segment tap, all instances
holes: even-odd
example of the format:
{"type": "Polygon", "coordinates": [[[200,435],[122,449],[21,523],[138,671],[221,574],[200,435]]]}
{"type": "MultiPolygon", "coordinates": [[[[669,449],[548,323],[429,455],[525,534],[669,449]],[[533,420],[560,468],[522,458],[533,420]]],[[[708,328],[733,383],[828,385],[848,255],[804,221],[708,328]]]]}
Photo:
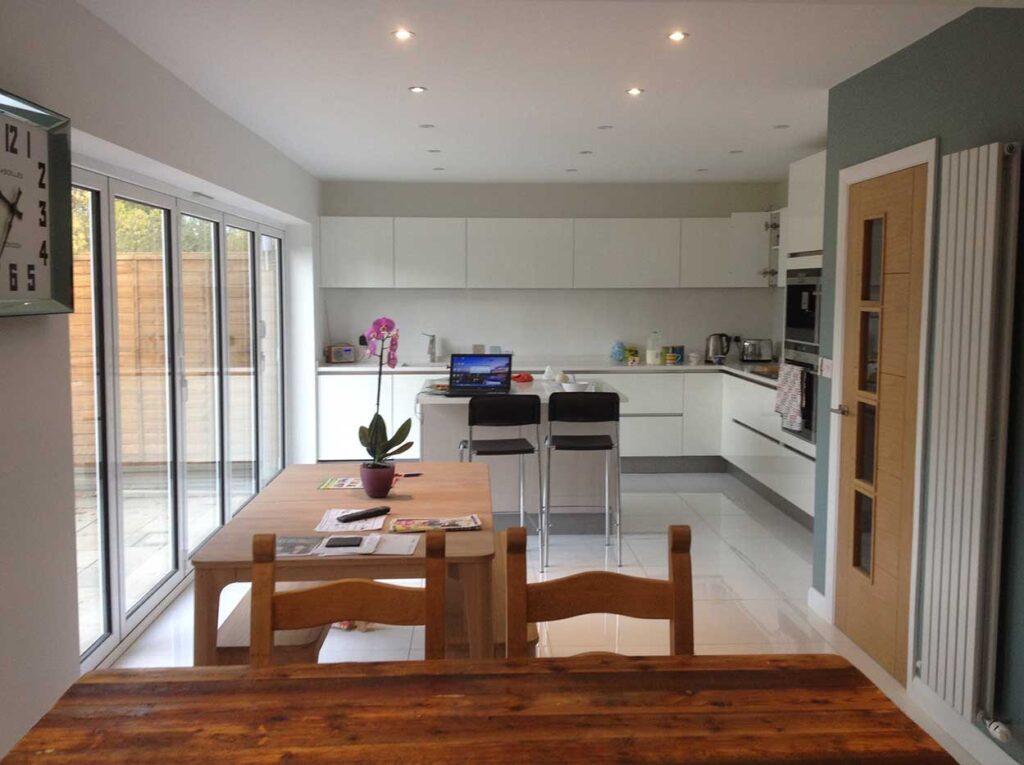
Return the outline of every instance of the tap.
{"type": "Polygon", "coordinates": [[[431,363],[437,363],[437,356],[436,335],[428,333],[420,333],[428,338],[427,351],[428,358],[431,363]]]}

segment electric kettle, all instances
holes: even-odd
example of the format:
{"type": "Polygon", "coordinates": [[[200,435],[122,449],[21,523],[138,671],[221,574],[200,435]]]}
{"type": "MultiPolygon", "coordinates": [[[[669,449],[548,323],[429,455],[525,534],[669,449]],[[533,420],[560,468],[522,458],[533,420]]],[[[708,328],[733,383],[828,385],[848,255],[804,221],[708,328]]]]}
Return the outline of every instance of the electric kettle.
{"type": "Polygon", "coordinates": [[[714,333],[707,337],[706,344],[705,361],[708,363],[713,363],[716,356],[727,356],[731,345],[731,339],[729,335],[722,333],[714,333]]]}

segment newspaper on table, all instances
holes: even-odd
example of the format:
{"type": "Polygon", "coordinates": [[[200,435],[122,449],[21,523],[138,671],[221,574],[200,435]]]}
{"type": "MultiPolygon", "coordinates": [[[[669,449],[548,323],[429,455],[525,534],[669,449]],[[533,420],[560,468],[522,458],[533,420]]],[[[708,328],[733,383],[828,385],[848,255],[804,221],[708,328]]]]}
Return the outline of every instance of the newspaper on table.
{"type": "Polygon", "coordinates": [[[315,531],[332,533],[362,531],[372,531],[382,529],[386,516],[382,515],[371,518],[352,521],[344,521],[345,516],[363,511],[365,509],[330,509],[325,512],[315,531]]]}
{"type": "Polygon", "coordinates": [[[406,518],[393,520],[390,527],[391,533],[417,533],[437,530],[446,531],[470,531],[482,529],[482,524],[478,515],[471,514],[464,516],[449,518],[406,518]]]}
{"type": "Polygon", "coordinates": [[[278,536],[276,542],[276,556],[281,557],[313,555],[317,554],[319,547],[323,541],[323,537],[319,536],[278,536]]]}

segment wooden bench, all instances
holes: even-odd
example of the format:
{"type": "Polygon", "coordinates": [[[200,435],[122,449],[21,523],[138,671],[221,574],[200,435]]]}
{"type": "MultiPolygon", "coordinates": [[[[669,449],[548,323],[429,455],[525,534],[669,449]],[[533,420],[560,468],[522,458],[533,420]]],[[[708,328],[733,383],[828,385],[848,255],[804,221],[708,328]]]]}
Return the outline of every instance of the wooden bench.
{"type": "MultiPolygon", "coordinates": [[[[216,659],[218,665],[245,665],[250,664],[251,588],[218,629],[217,636],[216,659]]],[[[273,656],[273,664],[317,663],[319,652],[330,630],[330,624],[307,629],[289,630],[280,630],[275,633],[273,656]]],[[[278,582],[276,588],[277,592],[297,590],[318,585],[323,582],[278,582]]]]}

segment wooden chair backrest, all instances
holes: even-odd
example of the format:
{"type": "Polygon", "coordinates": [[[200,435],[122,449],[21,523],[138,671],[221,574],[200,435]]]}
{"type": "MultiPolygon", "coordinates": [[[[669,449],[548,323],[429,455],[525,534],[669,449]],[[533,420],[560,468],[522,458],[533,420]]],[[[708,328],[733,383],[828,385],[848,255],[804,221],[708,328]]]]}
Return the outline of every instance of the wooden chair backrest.
{"type": "Polygon", "coordinates": [[[507,575],[506,598],[507,657],[526,657],[527,623],[558,620],[588,613],[610,613],[644,619],[668,619],[671,631],[670,646],[672,655],[692,655],[694,650],[692,573],[690,555],[691,531],[688,526],[671,526],[669,530],[669,580],[650,579],[603,571],[581,573],[554,580],[528,584],[526,576],[526,531],[522,526],[504,531],[507,575]]]}
{"type": "Polygon", "coordinates": [[[344,620],[370,621],[396,625],[425,625],[425,655],[427,659],[444,658],[445,646],[444,610],[446,573],[444,532],[436,531],[425,534],[426,557],[425,588],[410,588],[361,579],[346,579],[295,591],[275,593],[275,566],[276,534],[256,534],[253,539],[252,606],[250,647],[250,664],[255,667],[270,666],[275,630],[303,629],[344,620]]]}

